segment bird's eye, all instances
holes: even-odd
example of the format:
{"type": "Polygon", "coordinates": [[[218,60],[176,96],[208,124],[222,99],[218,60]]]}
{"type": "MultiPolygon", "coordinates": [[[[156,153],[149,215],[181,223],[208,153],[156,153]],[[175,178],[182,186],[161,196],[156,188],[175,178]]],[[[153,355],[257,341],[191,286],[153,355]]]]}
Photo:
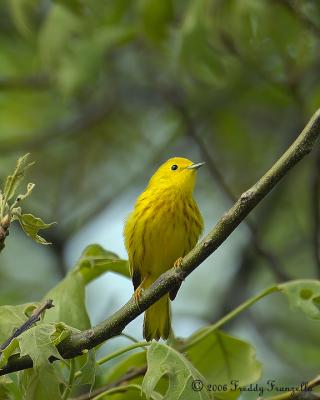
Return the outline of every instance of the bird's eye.
{"type": "Polygon", "coordinates": [[[171,166],[171,170],[177,170],[178,168],[179,167],[175,164],[171,166]]]}

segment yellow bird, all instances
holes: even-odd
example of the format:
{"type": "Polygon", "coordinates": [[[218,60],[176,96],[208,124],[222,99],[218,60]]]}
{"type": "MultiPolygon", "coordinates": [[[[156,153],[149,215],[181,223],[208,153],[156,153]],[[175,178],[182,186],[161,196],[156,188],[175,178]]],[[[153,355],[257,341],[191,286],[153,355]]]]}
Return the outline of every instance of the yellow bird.
{"type": "MultiPolygon", "coordinates": [[[[148,288],[160,275],[175,265],[179,266],[179,259],[187,254],[196,244],[203,229],[203,220],[197,205],[193,197],[193,193],[196,177],[196,170],[205,163],[194,164],[188,159],[176,157],[168,160],[152,176],[146,189],[138,198],[133,211],[127,218],[124,229],[125,244],[129,257],[130,271],[135,291],[135,297],[138,301],[142,289],[148,288]]],[[[143,334],[145,339],[149,341],[153,339],[159,340],[159,338],[167,339],[171,331],[171,324],[169,298],[173,300],[177,293],[177,289],[173,289],[170,293],[164,296],[148,309],[145,313],[143,334]]]]}

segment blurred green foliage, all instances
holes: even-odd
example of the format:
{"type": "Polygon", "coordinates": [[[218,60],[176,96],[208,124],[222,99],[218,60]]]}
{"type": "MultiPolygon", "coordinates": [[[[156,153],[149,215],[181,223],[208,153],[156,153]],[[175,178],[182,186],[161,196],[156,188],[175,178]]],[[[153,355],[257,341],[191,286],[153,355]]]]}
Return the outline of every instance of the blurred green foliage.
{"type": "MultiPolygon", "coordinates": [[[[54,245],[44,250],[26,241],[13,229],[1,256],[0,283],[0,304],[28,302],[40,299],[66,272],[65,249],[73,237],[119,199],[143,186],[158,164],[175,154],[206,161],[208,169],[199,178],[199,199],[209,228],[230,203],[230,194],[226,193],[225,185],[236,196],[249,187],[276,159],[293,139],[320,103],[320,2],[312,0],[175,0],[102,1],[94,0],[8,0],[2,2],[0,17],[0,178],[3,183],[18,156],[30,151],[37,164],[31,173],[37,189],[26,202],[26,209],[48,221],[59,222],[44,237],[54,245]]],[[[232,258],[220,260],[221,268],[211,264],[210,275],[217,283],[216,290],[206,289],[205,311],[195,315],[205,323],[210,323],[261,289],[279,280],[279,274],[270,265],[270,258],[256,254],[255,239],[276,259],[288,278],[320,278],[319,247],[319,149],[293,171],[253,214],[257,230],[253,235],[240,230],[241,239],[232,241],[233,249],[232,258]],[[224,270],[234,271],[223,294],[218,286],[224,270]]],[[[288,313],[286,304],[276,297],[257,305],[257,311],[244,315],[227,329],[253,339],[266,367],[264,378],[275,372],[279,381],[308,380],[319,372],[319,356],[318,321],[307,321],[303,314],[288,313]]],[[[204,279],[193,284],[195,292],[205,286],[204,279]]]]}

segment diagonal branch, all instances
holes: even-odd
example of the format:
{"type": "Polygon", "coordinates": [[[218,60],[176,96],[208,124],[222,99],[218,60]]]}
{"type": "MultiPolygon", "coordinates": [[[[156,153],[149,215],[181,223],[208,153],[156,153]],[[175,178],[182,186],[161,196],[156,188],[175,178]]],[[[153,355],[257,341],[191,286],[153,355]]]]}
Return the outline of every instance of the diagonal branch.
{"type": "MultiPolygon", "coordinates": [[[[226,184],[222,174],[216,164],[206,145],[197,132],[197,130],[193,119],[182,101],[175,101],[174,104],[176,109],[180,114],[183,121],[186,127],[186,131],[189,136],[196,143],[202,154],[211,174],[220,187],[222,191],[231,202],[235,202],[237,199],[227,184],[226,184]]],[[[258,229],[255,223],[251,219],[247,218],[245,222],[250,232],[252,245],[256,253],[267,262],[270,268],[279,281],[285,281],[289,279],[289,277],[283,269],[278,257],[265,246],[259,238],[258,233],[258,229]]]]}
{"type": "MultiPolygon", "coordinates": [[[[57,346],[59,351],[63,358],[72,358],[82,354],[85,350],[93,348],[108,339],[120,334],[127,325],[151,305],[179,284],[222,244],[245,218],[295,165],[312,150],[320,133],[320,108],[313,116],[297,139],[261,179],[247,191],[243,193],[233,206],[222,216],[215,226],[201,242],[184,257],[180,268],[172,268],[160,276],[154,284],[143,292],[139,305],[132,298],[120,309],[104,321],[92,328],[81,332],[72,334],[57,346]]],[[[32,367],[32,360],[27,356],[20,358],[16,357],[8,362],[0,371],[0,375],[15,371],[32,367]]]]}

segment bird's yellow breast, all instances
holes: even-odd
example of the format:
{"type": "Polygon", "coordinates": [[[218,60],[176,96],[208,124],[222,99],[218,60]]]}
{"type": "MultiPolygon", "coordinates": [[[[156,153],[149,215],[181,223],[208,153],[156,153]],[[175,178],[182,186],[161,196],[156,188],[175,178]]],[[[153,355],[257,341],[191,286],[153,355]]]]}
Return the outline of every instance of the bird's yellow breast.
{"type": "Polygon", "coordinates": [[[160,275],[168,269],[172,267],[175,261],[180,257],[182,257],[194,247],[200,235],[203,228],[203,223],[201,215],[195,202],[191,196],[186,196],[186,194],[170,188],[161,189],[147,188],[147,190],[140,195],[136,203],[134,210],[129,217],[125,226],[125,244],[128,251],[131,273],[138,270],[142,280],[147,276],[149,281],[153,281],[160,275]]]}

